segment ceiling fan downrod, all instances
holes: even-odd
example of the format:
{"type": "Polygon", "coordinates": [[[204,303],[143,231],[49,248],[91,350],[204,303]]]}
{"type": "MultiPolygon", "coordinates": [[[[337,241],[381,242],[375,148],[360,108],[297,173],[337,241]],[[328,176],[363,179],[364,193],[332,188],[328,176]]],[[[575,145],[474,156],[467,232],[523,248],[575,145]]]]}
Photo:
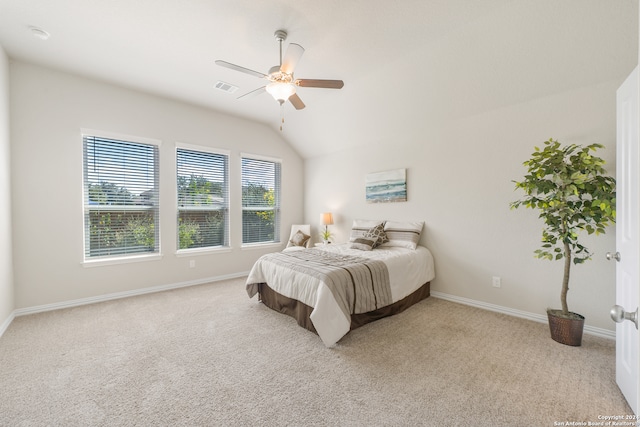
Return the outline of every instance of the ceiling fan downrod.
{"type": "Polygon", "coordinates": [[[281,68],[282,64],[282,42],[286,40],[287,36],[287,32],[283,30],[277,30],[274,32],[274,36],[277,42],[279,42],[279,65],[281,68]]]}

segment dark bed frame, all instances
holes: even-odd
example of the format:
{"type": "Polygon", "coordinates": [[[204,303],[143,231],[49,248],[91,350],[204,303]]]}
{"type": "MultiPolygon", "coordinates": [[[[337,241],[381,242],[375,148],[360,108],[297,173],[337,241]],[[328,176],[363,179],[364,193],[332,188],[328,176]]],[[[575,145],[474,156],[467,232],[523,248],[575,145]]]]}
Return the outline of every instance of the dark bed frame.
{"type": "MultiPolygon", "coordinates": [[[[299,301],[284,296],[273,290],[265,283],[258,284],[259,300],[271,309],[290,316],[294,318],[300,326],[317,334],[310,317],[313,308],[299,301]]],[[[370,322],[399,313],[430,296],[430,282],[427,282],[407,297],[392,304],[370,312],[351,315],[351,331],[370,322]]]]}

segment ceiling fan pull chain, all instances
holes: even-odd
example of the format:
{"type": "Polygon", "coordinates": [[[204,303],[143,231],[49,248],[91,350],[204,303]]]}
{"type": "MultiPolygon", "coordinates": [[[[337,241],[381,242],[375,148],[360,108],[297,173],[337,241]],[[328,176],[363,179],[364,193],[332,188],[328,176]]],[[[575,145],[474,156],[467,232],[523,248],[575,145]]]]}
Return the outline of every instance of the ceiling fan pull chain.
{"type": "Polygon", "coordinates": [[[280,103],[281,111],[281,121],[280,130],[282,133],[284,121],[284,103],[280,103]]]}

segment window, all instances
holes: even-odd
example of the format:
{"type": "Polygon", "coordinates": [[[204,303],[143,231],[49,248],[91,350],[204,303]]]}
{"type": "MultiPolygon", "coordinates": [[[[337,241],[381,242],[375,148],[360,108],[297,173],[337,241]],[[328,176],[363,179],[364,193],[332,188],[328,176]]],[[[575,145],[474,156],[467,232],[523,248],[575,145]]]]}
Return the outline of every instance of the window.
{"type": "Polygon", "coordinates": [[[176,157],[177,161],[178,232],[178,249],[204,248],[228,246],[228,155],[219,153],[203,151],[199,149],[178,148],[176,157]]]}
{"type": "Polygon", "coordinates": [[[242,232],[243,244],[279,242],[280,192],[280,185],[281,165],[279,161],[260,159],[242,156],[242,213],[243,217],[242,232]]]}
{"type": "Polygon", "coordinates": [[[83,134],[84,227],[85,245],[84,256],[85,260],[101,257],[123,257],[135,255],[159,253],[158,174],[158,141],[144,143],[93,135],[83,134]]]}

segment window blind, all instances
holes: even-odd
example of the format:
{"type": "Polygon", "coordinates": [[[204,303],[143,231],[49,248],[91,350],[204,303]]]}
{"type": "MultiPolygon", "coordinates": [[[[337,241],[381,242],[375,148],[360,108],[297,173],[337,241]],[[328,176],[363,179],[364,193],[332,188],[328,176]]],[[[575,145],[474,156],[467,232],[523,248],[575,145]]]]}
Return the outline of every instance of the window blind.
{"type": "Polygon", "coordinates": [[[184,249],[228,246],[228,203],[228,155],[182,148],[178,148],[176,156],[177,162],[178,234],[178,249],[184,249]]]}
{"type": "Polygon", "coordinates": [[[158,170],[158,145],[140,143],[88,135],[83,135],[83,155],[85,259],[100,257],[137,255],[144,253],[159,253],[159,225],[158,202],[159,175],[158,170]]]}
{"type": "Polygon", "coordinates": [[[243,213],[242,232],[243,244],[279,242],[280,228],[280,198],[281,166],[280,162],[258,159],[247,157],[242,157],[242,207],[243,213]]]}

